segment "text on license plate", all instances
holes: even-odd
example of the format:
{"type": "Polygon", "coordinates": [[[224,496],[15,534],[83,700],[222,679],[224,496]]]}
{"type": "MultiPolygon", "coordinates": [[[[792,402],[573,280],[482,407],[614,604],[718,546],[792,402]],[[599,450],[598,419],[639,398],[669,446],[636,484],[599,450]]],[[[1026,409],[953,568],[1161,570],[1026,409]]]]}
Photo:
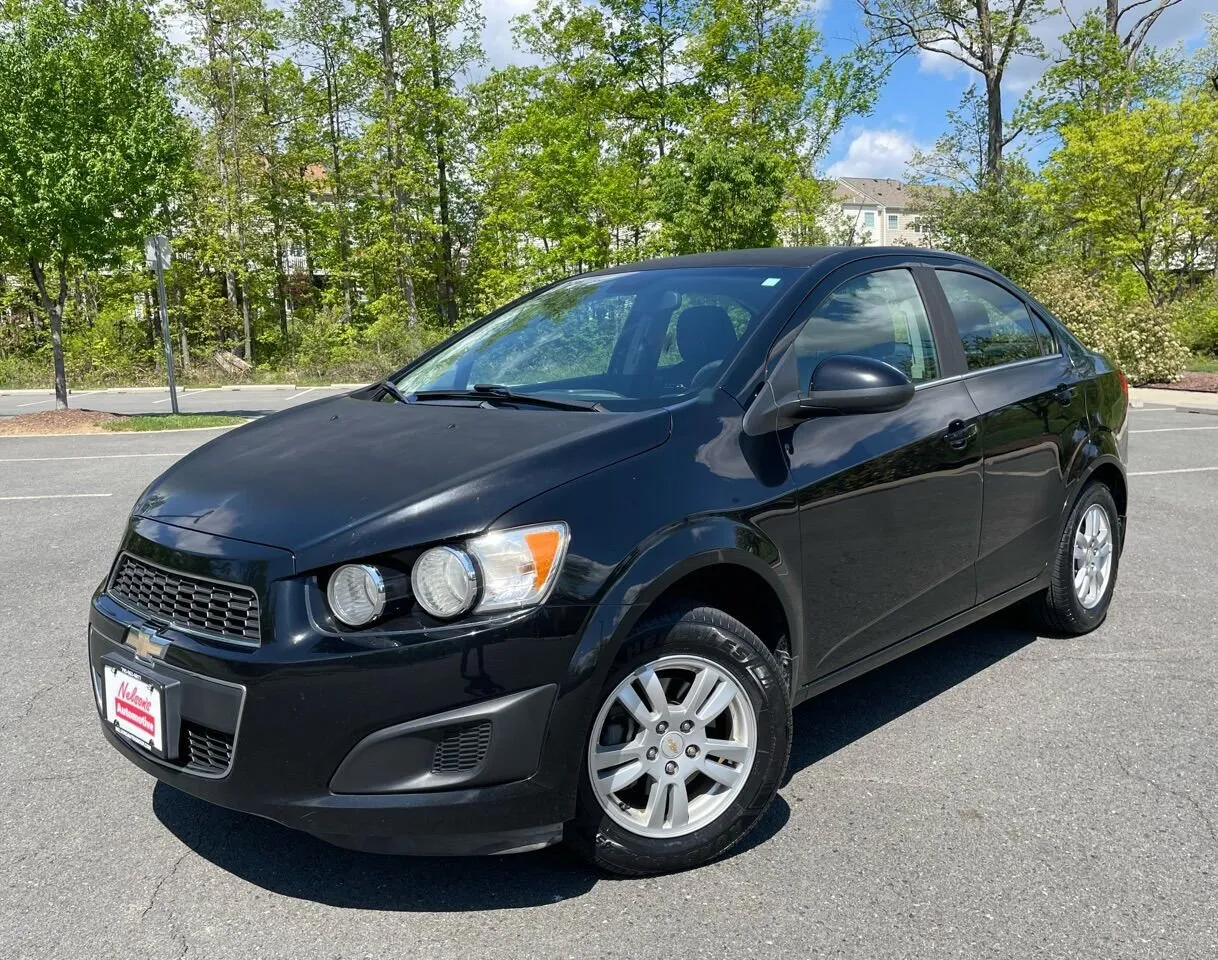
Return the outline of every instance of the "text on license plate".
{"type": "Polygon", "coordinates": [[[159,753],[164,752],[163,707],[161,690],[132,672],[106,664],[104,668],[105,672],[106,720],[125,736],[159,753]]]}

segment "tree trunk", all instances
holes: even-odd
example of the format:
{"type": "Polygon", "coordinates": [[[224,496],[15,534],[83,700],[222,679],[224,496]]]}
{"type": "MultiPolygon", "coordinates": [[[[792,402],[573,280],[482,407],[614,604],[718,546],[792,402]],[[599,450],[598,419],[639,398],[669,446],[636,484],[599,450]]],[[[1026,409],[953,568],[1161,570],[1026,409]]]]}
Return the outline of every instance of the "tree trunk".
{"type": "Polygon", "coordinates": [[[68,292],[68,288],[65,265],[61,263],[59,271],[57,297],[52,300],[47,289],[44,266],[36,260],[30,259],[29,264],[43,307],[47,314],[51,333],[54,374],[55,406],[57,410],[68,410],[68,399],[62,343],[62,315],[68,292]]]}
{"type": "Polygon", "coordinates": [[[288,319],[289,313],[286,277],[284,270],[285,253],[282,241],[282,227],[277,213],[274,219],[273,227],[275,235],[274,242],[274,256],[276,261],[275,280],[276,299],[280,322],[281,333],[285,341],[288,335],[288,319]]]}
{"type": "Polygon", "coordinates": [[[989,0],[975,0],[979,38],[981,72],[985,81],[987,114],[987,137],[984,173],[980,179],[984,182],[993,180],[999,177],[1003,144],[1003,123],[1001,97],[1001,86],[1005,64],[1005,57],[995,59],[994,39],[989,0]]]}
{"type": "Polygon", "coordinates": [[[384,112],[387,160],[391,175],[390,196],[391,244],[396,287],[405,307],[407,326],[414,326],[417,321],[417,310],[414,288],[407,258],[404,253],[407,244],[404,236],[405,198],[400,176],[401,155],[397,140],[396,107],[397,87],[396,68],[389,0],[376,0],[382,67],[382,93],[385,103],[384,112]]]}
{"type": "MultiPolygon", "coordinates": [[[[440,227],[441,264],[437,281],[441,322],[455,327],[459,320],[454,282],[453,247],[449,200],[447,141],[443,116],[443,108],[437,107],[433,120],[437,170],[437,184],[440,227]]],[[[443,89],[440,67],[440,39],[434,13],[429,11],[426,17],[430,58],[432,87],[434,93],[438,95],[443,89]]]]}
{"type": "Polygon", "coordinates": [[[173,288],[173,296],[178,323],[180,345],[179,350],[180,359],[183,372],[189,371],[191,364],[189,344],[186,326],[185,314],[182,308],[182,297],[180,284],[174,283],[173,288]]]}
{"type": "MultiPolygon", "coordinates": [[[[230,45],[228,74],[230,98],[230,134],[231,138],[233,182],[235,191],[236,221],[240,266],[243,276],[247,269],[245,239],[244,192],[238,143],[238,116],[234,62],[236,57],[236,49],[230,45]]],[[[252,364],[252,336],[249,306],[248,285],[243,279],[241,283],[241,306],[244,340],[244,352],[243,359],[252,364]]]]}
{"type": "MultiPolygon", "coordinates": [[[[278,313],[282,337],[286,340],[288,333],[288,312],[285,267],[285,252],[283,242],[284,231],[282,210],[283,202],[277,165],[272,161],[269,148],[266,155],[267,167],[267,177],[269,190],[275,264],[275,284],[276,308],[278,313]]],[[[274,126],[270,103],[270,85],[267,60],[264,54],[261,70],[261,100],[264,119],[268,125],[274,126]]]]}
{"type": "Polygon", "coordinates": [[[350,323],[353,313],[353,304],[349,266],[349,244],[346,219],[345,192],[342,172],[340,146],[341,136],[341,121],[339,115],[339,98],[336,71],[328,52],[323,52],[323,65],[327,99],[328,127],[333,168],[333,178],[339,249],[344,297],[345,321],[350,323]]]}
{"type": "Polygon", "coordinates": [[[1001,75],[986,76],[987,117],[987,136],[985,174],[985,179],[990,182],[997,180],[1000,175],[1003,143],[1003,122],[1001,94],[1001,75]]]}

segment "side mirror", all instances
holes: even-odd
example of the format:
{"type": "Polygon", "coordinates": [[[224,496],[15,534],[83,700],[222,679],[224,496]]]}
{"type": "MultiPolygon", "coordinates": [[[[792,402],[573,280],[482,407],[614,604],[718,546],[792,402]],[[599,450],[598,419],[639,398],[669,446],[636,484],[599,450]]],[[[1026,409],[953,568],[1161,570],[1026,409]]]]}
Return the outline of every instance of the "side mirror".
{"type": "Polygon", "coordinates": [[[813,372],[807,395],[784,405],[783,414],[796,419],[809,417],[822,413],[876,413],[896,410],[908,404],[914,396],[914,385],[906,375],[892,365],[876,359],[854,355],[833,355],[822,360],[813,372]]]}

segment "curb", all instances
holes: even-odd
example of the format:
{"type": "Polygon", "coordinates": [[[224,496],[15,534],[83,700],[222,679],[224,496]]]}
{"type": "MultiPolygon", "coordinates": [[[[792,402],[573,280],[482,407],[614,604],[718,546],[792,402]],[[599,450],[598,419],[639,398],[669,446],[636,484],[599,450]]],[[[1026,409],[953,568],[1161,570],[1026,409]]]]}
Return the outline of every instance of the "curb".
{"type": "MultiPolygon", "coordinates": [[[[141,436],[212,431],[225,431],[246,425],[246,423],[207,427],[185,428],[176,428],[154,431],[116,431],[44,433],[34,434],[0,435],[0,442],[8,440],[64,438],[85,436],[96,437],[105,436],[123,438],[130,438],[136,436],[141,436]]],[[[259,418],[250,418],[248,422],[259,418]]]]}
{"type": "Polygon", "coordinates": [[[1149,407],[1186,410],[1202,413],[1218,413],[1218,394],[1205,393],[1194,391],[1179,391],[1140,387],[1130,389],[1130,403],[1136,409],[1145,409],[1149,407]]]}
{"type": "MultiPolygon", "coordinates": [[[[325,389],[335,389],[352,390],[368,386],[367,381],[357,383],[338,383],[307,385],[301,385],[293,383],[273,384],[225,384],[216,386],[194,387],[178,387],[179,395],[203,392],[228,391],[295,391],[325,389]]],[[[87,394],[168,393],[168,386],[126,386],[116,387],[74,390],[69,388],[69,396],[87,394]]],[[[13,396],[53,395],[53,390],[49,388],[44,389],[14,388],[12,389],[0,389],[0,397],[13,396]]]]}

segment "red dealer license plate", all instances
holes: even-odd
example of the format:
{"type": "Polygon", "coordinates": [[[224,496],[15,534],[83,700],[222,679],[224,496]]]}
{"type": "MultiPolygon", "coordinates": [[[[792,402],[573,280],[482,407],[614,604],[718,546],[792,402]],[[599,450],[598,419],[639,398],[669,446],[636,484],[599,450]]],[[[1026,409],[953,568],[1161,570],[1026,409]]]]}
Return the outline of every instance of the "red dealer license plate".
{"type": "Polygon", "coordinates": [[[141,677],[133,671],[106,664],[104,668],[106,719],[121,735],[158,754],[164,754],[165,726],[163,694],[159,686],[141,677]]]}

